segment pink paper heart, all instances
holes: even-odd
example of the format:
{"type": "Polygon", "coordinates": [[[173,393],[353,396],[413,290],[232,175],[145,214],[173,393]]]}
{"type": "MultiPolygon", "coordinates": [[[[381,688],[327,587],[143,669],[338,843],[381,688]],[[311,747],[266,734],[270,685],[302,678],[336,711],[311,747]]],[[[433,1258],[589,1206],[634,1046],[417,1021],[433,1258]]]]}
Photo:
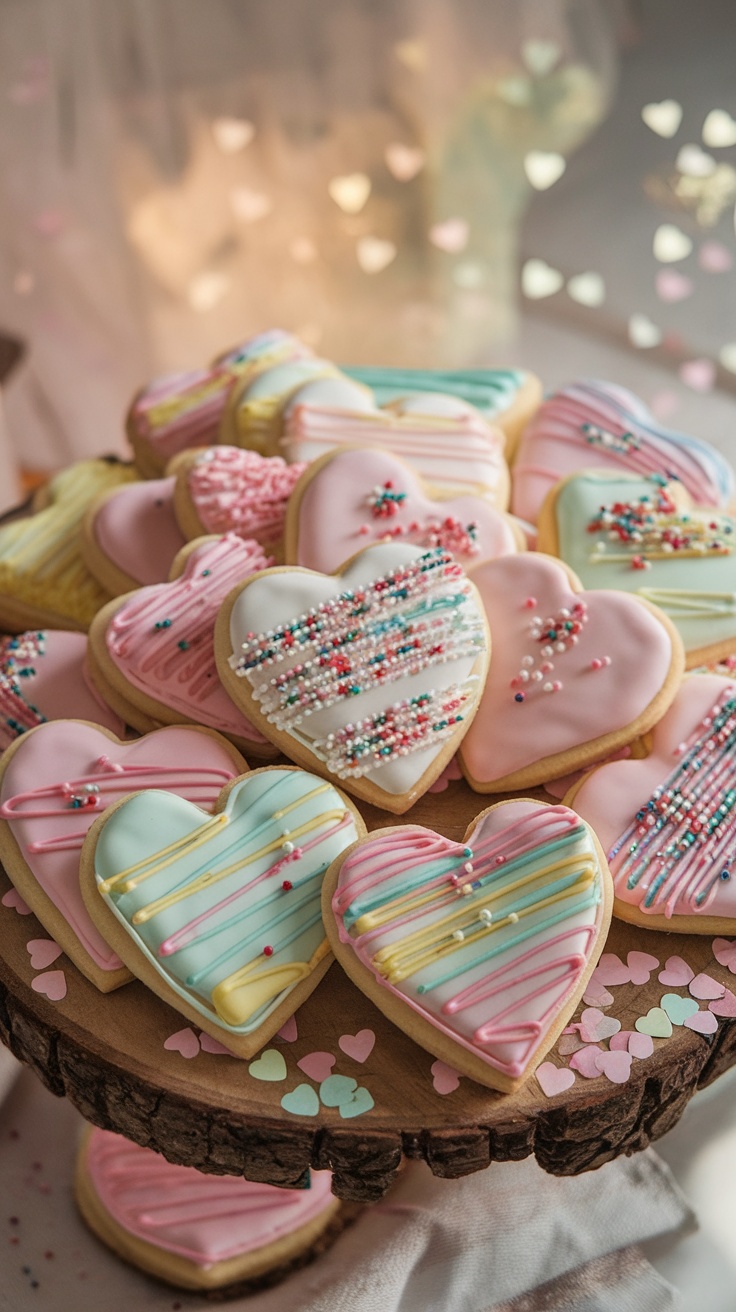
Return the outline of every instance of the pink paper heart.
{"type": "Polygon", "coordinates": [[[27,915],[31,914],[31,910],[15,888],[11,888],[2,896],[2,904],[7,907],[15,909],[19,915],[27,915]]]}
{"type": "Polygon", "coordinates": [[[293,1042],[297,1040],[298,1034],[296,1014],[288,1019],[277,1033],[276,1038],[284,1042],[293,1042]]]}
{"type": "MultiPolygon", "coordinates": [[[[202,805],[213,806],[222,788],[237,770],[232,755],[215,737],[184,726],[166,728],[122,744],[92,725],[60,720],[45,723],[21,740],[4,772],[1,812],[35,880],[69,925],[68,936],[61,945],[76,965],[91,961],[99,970],[119,970],[122,964],[90,919],[81,895],[79,880],[79,856],[86,833],[104,807],[143,787],[170,788],[185,797],[196,797],[202,805]],[[97,805],[73,807],[73,798],[93,798],[97,805]],[[86,793],[87,783],[100,791],[86,793]]],[[[16,905],[14,889],[2,899],[6,905],[16,905]]],[[[43,903],[36,912],[42,919],[43,903]]],[[[55,926],[56,938],[63,937],[55,926]]]]}
{"type": "Polygon", "coordinates": [[[678,302],[688,297],[692,294],[694,287],[692,280],[675,269],[670,268],[659,270],[656,277],[656,286],[657,294],[663,302],[678,302]]]}
{"type": "Polygon", "coordinates": [[[710,1011],[701,1010],[686,1018],[684,1022],[685,1027],[703,1035],[707,1035],[715,1033],[718,1027],[717,1020],[715,1014],[710,1011]]]}
{"type": "Polygon", "coordinates": [[[629,1052],[615,1051],[601,1051],[596,1058],[596,1064],[598,1071],[606,1076],[611,1082],[619,1084],[625,1083],[630,1078],[632,1056],[629,1052]]]}
{"type": "Polygon", "coordinates": [[[701,246],[698,253],[698,260],[700,267],[709,272],[718,273],[728,271],[733,265],[733,256],[730,250],[720,242],[712,241],[706,241],[701,246]]]}
{"type": "Polygon", "coordinates": [[[236,707],[221,684],[216,667],[214,647],[214,622],[224,598],[236,584],[273,563],[254,542],[245,542],[232,533],[219,538],[206,540],[186,557],[183,572],[170,582],[141,588],[99,612],[91,631],[90,646],[92,657],[101,643],[114,669],[106,672],[119,694],[135,705],[138,693],[163,708],[163,715],[177,715],[255,745],[266,741],[247,716],[236,707]]]}
{"type": "Polygon", "coordinates": [[[631,977],[631,982],[638,986],[648,983],[651,972],[660,966],[659,959],[647,953],[638,951],[630,951],[627,955],[627,962],[631,977]]]}
{"type": "Polygon", "coordinates": [[[0,689],[2,693],[5,719],[0,719],[0,752],[9,746],[19,735],[19,728],[12,729],[6,721],[11,719],[24,730],[31,729],[42,720],[76,718],[90,720],[121,736],[125,729],[121,718],[105,705],[90,683],[85,670],[87,639],[84,633],[60,630],[49,630],[40,633],[34,630],[11,637],[0,638],[0,689]]]}
{"type": "Polygon", "coordinates": [[[200,1039],[190,1027],[186,1027],[172,1034],[165,1040],[163,1045],[166,1050],[179,1053],[183,1058],[192,1059],[200,1053],[200,1039]]]}
{"type": "Polygon", "coordinates": [[[629,1037],[628,1048],[629,1053],[634,1057],[638,1059],[645,1059],[651,1056],[654,1050],[654,1045],[652,1036],[646,1033],[632,1032],[629,1037]]]}
{"type": "Polygon", "coordinates": [[[474,785],[484,789],[531,787],[569,768],[569,755],[574,752],[581,768],[600,759],[605,736],[621,732],[640,717],[649,724],[653,699],[660,694],[672,663],[672,641],[662,624],[636,598],[621,591],[572,591],[568,569],[559,561],[538,553],[522,553],[483,562],[472,570],[472,580],[480,594],[491,631],[503,632],[504,640],[495,647],[478,711],[459,748],[463,768],[474,785]],[[545,642],[543,634],[552,632],[556,638],[545,642]]]}
{"type": "Polygon", "coordinates": [[[736,941],[716,937],[712,943],[712,948],[713,954],[718,963],[728,969],[732,974],[736,974],[736,941]]]}
{"type": "Polygon", "coordinates": [[[678,371],[681,381],[694,390],[701,392],[707,392],[712,389],[716,374],[716,366],[712,360],[705,358],[700,358],[684,362],[680,367],[678,371]]]}
{"type": "Polygon", "coordinates": [[[569,1055],[579,1050],[586,1045],[577,1035],[563,1033],[558,1040],[557,1049],[561,1056],[569,1055]]]}
{"type": "Polygon", "coordinates": [[[453,756],[450,761],[441,774],[428,789],[428,793],[439,793],[447,790],[449,783],[462,778],[462,773],[456,756],[453,756]]]}
{"type": "Polygon", "coordinates": [[[597,1057],[603,1051],[597,1046],[586,1046],[572,1055],[570,1059],[570,1068],[581,1074],[584,1078],[591,1079],[596,1078],[601,1074],[597,1064],[597,1057]]]}
{"type": "Polygon", "coordinates": [[[694,977],[694,973],[690,966],[680,957],[675,955],[666,959],[665,969],[660,972],[658,978],[660,983],[674,987],[686,987],[694,977]]]}
{"type": "Polygon", "coordinates": [[[31,982],[31,987],[37,992],[46,996],[51,1001],[55,1002],[63,1000],[67,992],[67,982],[63,970],[46,971],[34,977],[31,982]]]}
{"type": "Polygon", "coordinates": [[[304,1056],[297,1062],[297,1066],[311,1079],[320,1084],[331,1075],[336,1059],[334,1055],[325,1051],[315,1051],[304,1056]]]}
{"type": "Polygon", "coordinates": [[[576,1080],[573,1071],[564,1067],[558,1067],[549,1061],[538,1066],[535,1072],[536,1079],[546,1097],[551,1098],[571,1087],[576,1080]]]}
{"type": "Polygon", "coordinates": [[[710,1002],[709,1009],[715,1016],[724,1017],[736,1017],[736,995],[730,990],[726,989],[724,997],[710,1002]]]}
{"type": "Polygon", "coordinates": [[[444,1096],[453,1092],[459,1087],[460,1079],[459,1073],[447,1064],[440,1060],[432,1062],[431,1071],[433,1079],[433,1087],[438,1094],[444,1096]]]}
{"type": "MultiPolygon", "coordinates": [[[[543,920],[533,932],[520,939],[513,897],[524,872],[535,871],[533,903],[546,897],[557,866],[544,863],[559,860],[558,852],[588,851],[595,870],[591,835],[579,826],[574,812],[562,806],[548,807],[529,800],[511,800],[483,812],[461,844],[415,824],[378,830],[354,846],[342,863],[331,905],[340,939],[337,956],[350,974],[356,960],[377,980],[373,1000],[386,1006],[394,1022],[410,1030],[416,1014],[486,1062],[491,1085],[496,1071],[513,1080],[520,1078],[537,1050],[544,1045],[553,1017],[558,1031],[573,1012],[582,987],[584,963],[598,937],[600,903],[590,896],[585,909],[587,932],[576,914],[573,924],[568,924],[564,898],[557,904],[554,920],[543,920]],[[383,963],[398,950],[400,963],[405,936],[402,901],[396,909],[395,880],[397,874],[419,894],[428,882],[417,912],[410,914],[413,934],[436,922],[436,898],[446,908],[448,896],[460,937],[450,941],[452,971],[434,989],[423,986],[436,975],[396,969],[397,980],[383,963]],[[487,932],[492,933],[494,950],[484,971],[464,982],[466,959],[476,963],[487,932]],[[365,930],[361,918],[368,899],[376,928],[365,930]],[[538,975],[544,967],[545,988],[539,986],[538,975]],[[572,942],[584,931],[576,948],[572,942]]],[[[621,1028],[598,1011],[596,1019],[601,1026],[621,1028]]],[[[581,906],[578,898],[567,898],[568,910],[581,906]]]]}
{"type": "Polygon", "coordinates": [[[595,979],[594,974],[589,981],[584,995],[582,1000],[589,1006],[603,1008],[612,1004],[614,1000],[613,996],[600,981],[595,979]]]}
{"type": "Polygon", "coordinates": [[[689,991],[692,997],[699,1000],[716,1000],[722,998],[726,991],[725,986],[721,984],[710,976],[704,973],[700,973],[689,982],[689,991]]]}
{"type": "Polygon", "coordinates": [[[629,983],[631,979],[631,974],[629,966],[623,963],[620,957],[612,953],[603,953],[592,975],[603,984],[614,986],[629,983]]]}
{"type": "Polygon", "coordinates": [[[580,1035],[584,1042],[594,1043],[608,1039],[621,1029],[621,1022],[613,1017],[609,1017],[596,1008],[588,1008],[581,1014],[580,1035]]]}
{"type": "Polygon", "coordinates": [[[629,1042],[634,1032],[621,1030],[610,1037],[609,1044],[610,1051],[630,1051],[629,1042]]]}
{"type": "Polygon", "coordinates": [[[429,230],[429,239],[434,246],[447,253],[458,253],[466,248],[469,235],[469,226],[465,218],[453,217],[434,224],[429,230]]]}
{"type": "Polygon", "coordinates": [[[62,952],[62,948],[54,941],[50,939],[34,939],[28,941],[26,946],[30,956],[30,963],[33,969],[41,970],[45,969],[56,961],[62,952]]]}
{"type": "Polygon", "coordinates": [[[511,522],[486,496],[468,495],[439,500],[430,496],[415,471],[386,449],[336,449],[300,490],[287,540],[288,559],[301,566],[329,574],[360,549],[388,538],[429,549],[444,545],[466,569],[488,558],[511,554],[517,551],[517,541],[511,522]]]}
{"type": "MultiPolygon", "coordinates": [[[[646,757],[601,766],[589,775],[575,794],[575,809],[592,825],[609,857],[616,899],[620,904],[635,908],[642,917],[659,917],[661,927],[677,931],[680,916],[702,915],[736,923],[736,878],[720,878],[723,862],[715,868],[721,850],[729,851],[734,832],[734,817],[728,817],[715,833],[707,830],[664,882],[654,881],[651,865],[661,845],[673,841],[672,821],[652,838],[638,830],[635,865],[630,847],[637,828],[637,812],[650,806],[661,787],[672,787],[671,778],[675,778],[687,802],[691,795],[685,772],[674,775],[685,752],[698,755],[711,778],[710,722],[714,716],[720,725],[736,686],[729,678],[707,674],[683,680],[670,707],[649,734],[651,749],[646,757]]],[[[729,738],[718,766],[729,772],[736,767],[735,744],[729,738]]]]}
{"type": "Polygon", "coordinates": [[[365,1062],[372,1052],[376,1041],[375,1033],[370,1029],[362,1029],[356,1035],[344,1034],[338,1040],[338,1045],[343,1052],[358,1062],[365,1062]]]}
{"type": "Polygon", "coordinates": [[[233,1056],[230,1050],[211,1035],[204,1031],[199,1034],[199,1043],[202,1051],[215,1055],[222,1055],[233,1056]]]}

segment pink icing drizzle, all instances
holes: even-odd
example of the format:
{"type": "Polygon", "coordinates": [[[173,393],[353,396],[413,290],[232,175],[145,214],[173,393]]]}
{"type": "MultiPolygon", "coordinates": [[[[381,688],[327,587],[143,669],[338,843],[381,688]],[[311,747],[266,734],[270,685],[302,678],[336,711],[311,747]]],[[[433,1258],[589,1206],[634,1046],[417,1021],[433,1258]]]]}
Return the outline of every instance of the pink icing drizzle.
{"type": "Polygon", "coordinates": [[[265,457],[253,451],[228,446],[212,447],[197,459],[189,471],[187,485],[195,509],[206,533],[236,532],[241,538],[254,538],[267,547],[273,546],[282,537],[287,504],[291,492],[307,465],[299,463],[289,465],[279,457],[265,457]]]}

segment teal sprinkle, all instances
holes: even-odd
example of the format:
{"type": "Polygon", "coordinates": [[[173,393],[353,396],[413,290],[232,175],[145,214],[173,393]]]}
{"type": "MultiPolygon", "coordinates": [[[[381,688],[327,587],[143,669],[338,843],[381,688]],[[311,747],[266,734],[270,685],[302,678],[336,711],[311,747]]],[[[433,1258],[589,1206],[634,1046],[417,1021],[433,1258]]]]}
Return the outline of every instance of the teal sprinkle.
{"type": "Polygon", "coordinates": [[[188,641],[184,640],[180,640],[177,644],[180,650],[184,651],[188,650],[190,645],[188,641]]]}

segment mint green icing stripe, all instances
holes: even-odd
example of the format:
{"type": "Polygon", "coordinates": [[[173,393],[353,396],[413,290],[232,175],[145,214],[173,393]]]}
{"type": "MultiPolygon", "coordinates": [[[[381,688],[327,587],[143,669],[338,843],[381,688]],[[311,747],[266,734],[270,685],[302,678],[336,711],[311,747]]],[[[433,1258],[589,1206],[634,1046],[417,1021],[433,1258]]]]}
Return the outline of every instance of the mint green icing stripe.
{"type": "Polygon", "coordinates": [[[487,416],[493,416],[510,407],[524,382],[524,371],[508,369],[448,370],[421,370],[380,367],[350,367],[342,370],[349,376],[371,388],[379,405],[386,405],[402,396],[430,392],[442,392],[456,397],[471,404],[487,416]]]}

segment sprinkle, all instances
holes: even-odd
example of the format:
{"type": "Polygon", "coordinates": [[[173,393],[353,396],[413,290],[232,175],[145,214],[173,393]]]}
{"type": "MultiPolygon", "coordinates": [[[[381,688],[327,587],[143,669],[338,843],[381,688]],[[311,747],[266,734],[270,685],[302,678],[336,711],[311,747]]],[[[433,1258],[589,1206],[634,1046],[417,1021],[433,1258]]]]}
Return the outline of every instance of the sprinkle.
{"type": "Polygon", "coordinates": [[[262,951],[264,956],[269,957],[273,956],[274,948],[270,945],[265,945],[262,951]]]}

